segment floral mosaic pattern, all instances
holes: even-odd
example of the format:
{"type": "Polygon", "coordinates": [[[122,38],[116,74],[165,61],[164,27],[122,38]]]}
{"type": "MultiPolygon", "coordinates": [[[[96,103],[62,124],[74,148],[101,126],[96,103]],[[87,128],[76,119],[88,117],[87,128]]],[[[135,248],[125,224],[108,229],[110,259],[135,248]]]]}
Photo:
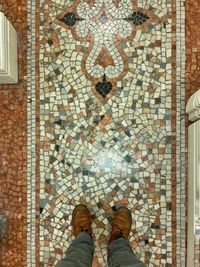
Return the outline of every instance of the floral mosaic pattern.
{"type": "Polygon", "coordinates": [[[133,215],[133,224],[130,239],[131,245],[140,258],[151,266],[171,266],[172,258],[171,221],[171,71],[171,2],[162,0],[162,12],[158,3],[152,8],[148,1],[138,1],[136,8],[130,1],[99,1],[96,5],[89,2],[52,0],[53,1],[41,1],[40,54],[40,157],[41,189],[40,194],[41,266],[49,266],[60,259],[72,240],[70,220],[73,207],[79,203],[85,203],[89,208],[93,218],[94,237],[96,248],[96,260],[101,266],[105,266],[107,239],[114,210],[121,205],[129,206],[133,215]],[[123,18],[114,21],[109,31],[123,36],[115,43],[111,38],[106,46],[104,38],[99,47],[95,46],[96,36],[104,36],[101,31],[105,32],[104,27],[110,17],[115,17],[123,18]],[[101,62],[101,55],[107,53],[108,60],[104,66],[101,62]],[[132,34],[132,24],[138,27],[133,39],[128,37],[132,34]],[[116,57],[116,47],[121,47],[122,54],[116,57]],[[126,70],[121,77],[122,64],[126,70]],[[94,25],[93,20],[98,22],[104,26],[94,25]],[[74,38],[74,34],[83,36],[74,38]],[[89,34],[88,26],[93,33],[89,34]],[[92,91],[93,84],[97,87],[92,91]]]}
{"type": "Polygon", "coordinates": [[[146,22],[149,18],[148,16],[139,11],[133,11],[132,3],[130,0],[126,1],[120,1],[116,7],[112,0],[103,0],[94,2],[93,6],[84,1],[77,2],[65,9],[58,17],[57,23],[71,30],[74,38],[78,40],[82,40],[84,39],[89,40],[93,39],[85,58],[82,63],[83,71],[84,68],[89,79],[94,78],[94,82],[98,79],[102,79],[102,82],[98,82],[94,87],[98,93],[99,99],[105,99],[107,95],[110,96],[110,94],[116,88],[111,83],[114,78],[113,84],[114,83],[127,73],[128,69],[125,69],[125,65],[122,55],[123,52],[120,44],[122,40],[127,41],[135,37],[136,31],[136,26],[141,25],[146,22]],[[111,60],[106,62],[106,57],[110,57],[111,60]],[[105,77],[106,77],[112,81],[106,82],[105,77]],[[103,57],[103,60],[98,60],[99,57],[103,57]]]}

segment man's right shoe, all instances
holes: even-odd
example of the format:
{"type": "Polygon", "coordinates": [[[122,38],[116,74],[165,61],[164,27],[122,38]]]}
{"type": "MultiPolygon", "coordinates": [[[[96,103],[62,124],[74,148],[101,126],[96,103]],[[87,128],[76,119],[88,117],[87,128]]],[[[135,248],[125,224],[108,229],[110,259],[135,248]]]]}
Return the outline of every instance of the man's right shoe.
{"type": "Polygon", "coordinates": [[[76,238],[80,233],[81,232],[85,232],[89,234],[92,238],[92,233],[91,224],[90,215],[88,210],[86,206],[81,204],[79,204],[74,208],[72,216],[72,221],[73,231],[76,238]]]}
{"type": "Polygon", "coordinates": [[[129,209],[125,207],[121,207],[116,211],[112,224],[112,228],[109,241],[109,245],[115,240],[121,237],[127,239],[130,233],[132,222],[132,218],[131,213],[129,209]]]}

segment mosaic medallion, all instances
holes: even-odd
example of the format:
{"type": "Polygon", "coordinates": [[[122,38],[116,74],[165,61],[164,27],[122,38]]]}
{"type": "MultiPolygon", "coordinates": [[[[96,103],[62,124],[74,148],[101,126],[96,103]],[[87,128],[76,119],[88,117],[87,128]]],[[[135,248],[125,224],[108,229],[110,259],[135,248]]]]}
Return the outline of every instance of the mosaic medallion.
{"type": "Polygon", "coordinates": [[[87,52],[82,60],[81,64],[87,79],[92,80],[92,89],[97,97],[104,103],[113,95],[116,89],[116,82],[124,77],[128,73],[127,56],[121,44],[122,42],[126,42],[133,40],[139,26],[145,23],[145,27],[147,27],[151,20],[145,13],[149,13],[146,9],[142,12],[134,9],[131,1],[120,1],[118,5],[114,4],[113,1],[102,0],[94,1],[94,4],[90,4],[85,1],[75,1],[73,5],[66,8],[57,18],[56,23],[71,31],[75,39],[83,43],[86,40],[90,42],[87,52]]]}

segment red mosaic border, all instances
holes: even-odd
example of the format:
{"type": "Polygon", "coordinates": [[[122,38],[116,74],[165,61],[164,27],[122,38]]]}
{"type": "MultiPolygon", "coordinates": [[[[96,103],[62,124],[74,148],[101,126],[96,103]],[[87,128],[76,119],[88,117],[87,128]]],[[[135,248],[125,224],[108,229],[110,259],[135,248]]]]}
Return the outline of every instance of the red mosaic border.
{"type": "Polygon", "coordinates": [[[26,80],[27,70],[27,17],[26,0],[22,0],[18,1],[14,0],[0,0],[0,9],[12,23],[18,34],[18,51],[19,73],[19,82],[15,85],[0,85],[0,122],[1,120],[0,134],[0,213],[4,214],[7,218],[7,231],[1,245],[0,262],[0,266],[18,266],[20,267],[27,266],[26,252],[27,248],[26,243],[27,215],[27,199],[26,201],[27,184],[26,180],[27,176],[27,95],[27,84],[26,80]]]}
{"type": "MultiPolygon", "coordinates": [[[[194,0],[189,2],[187,1],[185,2],[186,14],[186,82],[186,99],[185,97],[186,103],[191,95],[195,93],[199,88],[200,90],[200,74],[199,76],[200,70],[200,38],[199,40],[200,30],[199,26],[200,10],[199,8],[200,4],[200,0],[194,0]]],[[[199,241],[199,245],[197,248],[195,258],[199,263],[200,265],[200,243],[199,241]]],[[[186,121],[186,130],[187,128],[190,123],[187,116],[186,121]]],[[[188,143],[188,134],[187,129],[186,132],[186,146],[188,143]]],[[[188,171],[188,163],[186,167],[188,171]]],[[[187,189],[187,184],[186,186],[186,191],[187,189]]]]}
{"type": "MultiPolygon", "coordinates": [[[[177,109],[176,102],[176,51],[176,0],[172,1],[172,53],[172,125],[171,123],[172,131],[172,155],[176,155],[176,107],[177,109]]],[[[172,228],[172,266],[176,266],[177,262],[176,253],[177,244],[176,239],[176,233],[177,229],[176,222],[176,197],[177,199],[176,190],[176,185],[177,181],[176,172],[176,157],[173,157],[172,162],[171,174],[172,176],[172,228]]]]}

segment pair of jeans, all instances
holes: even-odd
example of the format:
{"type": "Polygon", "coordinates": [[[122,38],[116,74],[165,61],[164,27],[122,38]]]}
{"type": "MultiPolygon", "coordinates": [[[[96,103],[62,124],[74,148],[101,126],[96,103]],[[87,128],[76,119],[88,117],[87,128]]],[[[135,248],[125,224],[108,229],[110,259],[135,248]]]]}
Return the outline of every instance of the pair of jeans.
{"type": "MultiPolygon", "coordinates": [[[[94,245],[91,237],[85,232],[81,232],[77,238],[73,241],[66,253],[66,256],[62,260],[57,263],[55,267],[92,267],[93,256],[94,252],[94,245]]],[[[146,265],[139,260],[133,252],[127,240],[123,238],[119,238],[113,242],[108,248],[108,263],[109,267],[146,267],[146,265]]]]}

